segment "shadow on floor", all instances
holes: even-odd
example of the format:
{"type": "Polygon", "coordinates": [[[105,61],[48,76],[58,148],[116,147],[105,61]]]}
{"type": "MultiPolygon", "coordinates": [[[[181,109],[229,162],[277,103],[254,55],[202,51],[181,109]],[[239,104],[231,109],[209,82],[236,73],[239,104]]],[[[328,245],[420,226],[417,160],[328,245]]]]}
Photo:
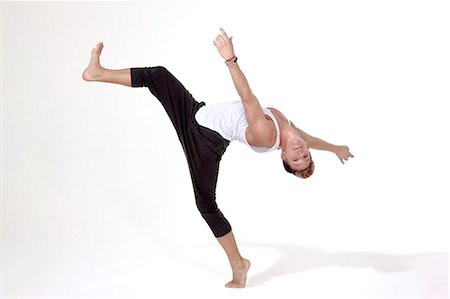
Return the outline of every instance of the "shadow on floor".
{"type": "Polygon", "coordinates": [[[353,268],[369,268],[379,272],[390,273],[414,270],[421,268],[427,267],[427,263],[434,267],[438,264],[442,273],[447,273],[448,257],[448,253],[418,254],[388,254],[364,252],[356,252],[334,253],[292,244],[249,243],[245,243],[244,246],[253,247],[257,247],[265,249],[276,250],[280,252],[280,257],[272,266],[259,273],[251,274],[251,279],[248,286],[252,287],[264,284],[267,281],[275,277],[309,270],[311,269],[330,266],[337,266],[353,268]]]}

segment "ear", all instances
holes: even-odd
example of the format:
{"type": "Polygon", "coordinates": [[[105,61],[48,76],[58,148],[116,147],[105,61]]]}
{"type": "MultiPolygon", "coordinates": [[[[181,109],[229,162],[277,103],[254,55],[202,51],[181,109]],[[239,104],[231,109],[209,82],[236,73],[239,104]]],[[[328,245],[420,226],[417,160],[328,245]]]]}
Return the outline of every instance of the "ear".
{"type": "Polygon", "coordinates": [[[286,156],[284,150],[281,152],[281,159],[284,160],[286,159],[286,156]]]}

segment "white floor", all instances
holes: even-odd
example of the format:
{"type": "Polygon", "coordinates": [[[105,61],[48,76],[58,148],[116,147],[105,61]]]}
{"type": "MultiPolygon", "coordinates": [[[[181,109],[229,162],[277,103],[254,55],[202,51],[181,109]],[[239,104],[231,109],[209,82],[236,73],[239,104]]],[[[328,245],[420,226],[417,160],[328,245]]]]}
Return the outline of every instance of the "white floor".
{"type": "MultiPolygon", "coordinates": [[[[229,216],[236,219],[233,223],[242,254],[252,262],[246,289],[230,290],[223,286],[230,278],[231,273],[224,254],[193,206],[181,199],[159,198],[162,202],[167,201],[167,206],[151,207],[162,216],[158,219],[150,219],[150,206],[121,208],[120,204],[112,211],[106,207],[104,214],[90,215],[83,219],[61,219],[45,232],[40,230],[41,223],[29,224],[30,233],[22,232],[23,239],[9,240],[3,244],[3,298],[24,297],[62,298],[66,297],[147,298],[231,298],[355,298],[359,299],[380,298],[448,298],[449,266],[448,254],[439,242],[443,238],[426,238],[417,230],[417,238],[409,238],[408,234],[398,235],[395,222],[388,231],[380,227],[377,233],[360,234],[367,224],[356,225],[348,231],[342,230],[343,225],[338,223],[333,226],[333,218],[314,222],[314,215],[307,220],[278,218],[272,223],[263,219],[281,210],[275,207],[269,210],[269,203],[262,203],[255,217],[245,219],[249,214],[245,204],[242,212],[230,211],[229,216]],[[83,222],[91,223],[89,228],[83,228],[83,222]],[[310,228],[304,228],[306,222],[312,223],[310,228]],[[173,212],[173,205],[179,205],[179,209],[173,212]]],[[[338,216],[344,218],[353,218],[352,212],[338,216]]],[[[56,218],[48,213],[46,222],[56,218]]],[[[90,209],[81,208],[88,214],[90,209]]]]}
{"type": "Polygon", "coordinates": [[[117,243],[106,244],[102,247],[67,250],[63,256],[40,257],[46,259],[31,264],[26,257],[21,261],[22,265],[7,263],[4,269],[7,278],[4,282],[4,297],[84,297],[151,298],[158,294],[158,298],[189,297],[208,298],[212,295],[216,298],[227,298],[231,296],[241,298],[271,298],[282,295],[283,298],[298,298],[299,296],[311,298],[448,298],[448,254],[442,252],[423,254],[395,254],[371,252],[333,252],[292,243],[284,243],[242,242],[241,249],[253,263],[249,276],[248,287],[243,290],[227,290],[222,285],[231,277],[223,257],[219,253],[215,243],[193,244],[182,246],[174,242],[161,242],[155,246],[136,236],[117,243]]]}

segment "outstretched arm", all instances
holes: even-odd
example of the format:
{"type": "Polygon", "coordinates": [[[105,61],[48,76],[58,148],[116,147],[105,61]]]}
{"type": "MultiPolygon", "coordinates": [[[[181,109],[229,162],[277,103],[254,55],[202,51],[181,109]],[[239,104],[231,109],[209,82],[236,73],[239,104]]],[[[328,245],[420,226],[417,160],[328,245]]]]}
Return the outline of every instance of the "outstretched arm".
{"type": "Polygon", "coordinates": [[[291,122],[291,126],[293,126],[308,145],[311,149],[322,150],[328,151],[334,153],[338,157],[342,164],[344,164],[344,160],[348,162],[348,158],[353,158],[354,156],[350,152],[348,146],[342,145],[335,145],[327,142],[319,138],[310,135],[298,128],[291,122]]]}
{"type": "Polygon", "coordinates": [[[324,150],[329,151],[335,153],[337,157],[338,157],[342,164],[344,164],[344,160],[348,162],[348,158],[353,158],[354,156],[350,152],[348,146],[342,145],[334,145],[327,142],[319,138],[311,136],[311,148],[319,150],[324,150]]]}
{"type": "Polygon", "coordinates": [[[246,117],[252,137],[260,140],[271,139],[276,132],[272,124],[266,120],[261,106],[257,98],[253,93],[245,76],[239,66],[234,51],[232,41],[232,37],[228,37],[225,31],[220,27],[221,34],[218,35],[213,43],[228,66],[234,85],[243,104],[246,117]]]}

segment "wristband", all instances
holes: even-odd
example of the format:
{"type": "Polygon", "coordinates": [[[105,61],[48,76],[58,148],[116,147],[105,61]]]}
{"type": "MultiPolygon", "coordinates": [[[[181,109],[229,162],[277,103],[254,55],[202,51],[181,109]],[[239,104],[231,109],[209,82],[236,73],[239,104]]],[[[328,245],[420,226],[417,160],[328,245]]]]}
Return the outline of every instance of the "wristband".
{"type": "Polygon", "coordinates": [[[229,66],[236,63],[238,59],[236,56],[234,56],[231,58],[226,60],[225,63],[228,67],[229,66]]]}

